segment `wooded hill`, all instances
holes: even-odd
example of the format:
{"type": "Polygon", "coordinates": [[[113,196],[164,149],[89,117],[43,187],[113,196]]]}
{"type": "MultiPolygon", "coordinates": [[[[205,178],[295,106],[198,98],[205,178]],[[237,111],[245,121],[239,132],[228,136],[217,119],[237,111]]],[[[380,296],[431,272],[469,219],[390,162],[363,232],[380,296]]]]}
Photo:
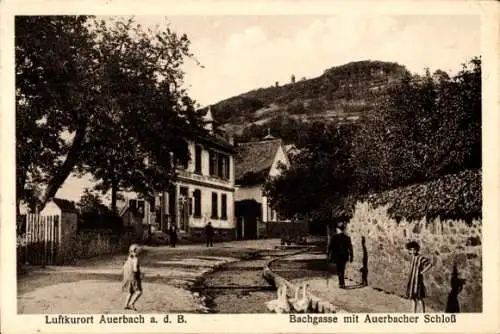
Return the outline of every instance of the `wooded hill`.
{"type": "MultiPolygon", "coordinates": [[[[221,101],[211,107],[216,120],[220,123],[222,128],[241,139],[249,139],[260,136],[266,132],[268,127],[272,129],[274,135],[282,135],[283,123],[293,123],[287,126],[292,127],[298,123],[315,121],[342,120],[353,120],[368,111],[372,110],[385,98],[387,89],[400,81],[409,71],[403,66],[396,63],[366,60],[350,63],[325,70],[321,76],[314,78],[296,80],[291,75],[291,83],[253,90],[221,101]]],[[[283,140],[290,141],[286,133],[283,140]]]]}

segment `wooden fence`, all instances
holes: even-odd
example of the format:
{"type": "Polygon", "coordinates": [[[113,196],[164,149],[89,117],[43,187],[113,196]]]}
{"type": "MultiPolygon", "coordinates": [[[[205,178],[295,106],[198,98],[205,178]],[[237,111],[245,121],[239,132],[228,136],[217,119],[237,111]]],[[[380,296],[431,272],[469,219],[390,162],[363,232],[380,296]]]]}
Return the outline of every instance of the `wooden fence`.
{"type": "Polygon", "coordinates": [[[32,265],[54,265],[57,261],[57,255],[60,242],[60,231],[61,217],[57,215],[44,216],[35,214],[26,214],[26,235],[25,258],[26,262],[32,265]]]}

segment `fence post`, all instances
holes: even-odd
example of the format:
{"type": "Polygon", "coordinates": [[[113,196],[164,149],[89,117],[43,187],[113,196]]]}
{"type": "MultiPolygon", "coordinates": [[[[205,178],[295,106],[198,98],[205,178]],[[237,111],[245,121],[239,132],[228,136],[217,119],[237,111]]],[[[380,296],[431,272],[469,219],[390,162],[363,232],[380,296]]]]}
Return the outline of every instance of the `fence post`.
{"type": "Polygon", "coordinates": [[[54,248],[54,262],[55,264],[59,264],[59,251],[60,247],[59,238],[59,230],[60,220],[59,216],[56,216],[54,221],[53,232],[53,236],[52,236],[54,248]]]}
{"type": "Polygon", "coordinates": [[[32,258],[32,262],[36,263],[38,259],[37,254],[37,246],[38,232],[37,215],[34,215],[32,220],[33,228],[33,233],[32,242],[33,246],[31,249],[33,253],[32,258]]]}
{"type": "Polygon", "coordinates": [[[29,221],[29,214],[26,214],[25,217],[25,250],[24,259],[25,265],[28,261],[28,253],[29,237],[31,232],[29,229],[30,226],[29,221]]]}
{"type": "Polygon", "coordinates": [[[47,230],[48,222],[50,218],[50,216],[46,216],[43,220],[43,249],[44,247],[43,254],[43,266],[47,265],[47,230]]]}
{"type": "Polygon", "coordinates": [[[63,249],[62,240],[62,214],[58,216],[58,253],[58,258],[60,258],[62,252],[59,250],[63,249]]]}
{"type": "Polygon", "coordinates": [[[37,225],[37,262],[40,264],[42,261],[42,255],[43,257],[40,247],[41,249],[42,234],[43,231],[41,227],[42,221],[42,216],[38,216],[37,222],[36,227],[37,225]]]}
{"type": "Polygon", "coordinates": [[[50,230],[49,234],[50,238],[50,261],[52,264],[56,264],[54,262],[55,260],[54,247],[54,228],[55,218],[54,218],[50,226],[50,230]]]}

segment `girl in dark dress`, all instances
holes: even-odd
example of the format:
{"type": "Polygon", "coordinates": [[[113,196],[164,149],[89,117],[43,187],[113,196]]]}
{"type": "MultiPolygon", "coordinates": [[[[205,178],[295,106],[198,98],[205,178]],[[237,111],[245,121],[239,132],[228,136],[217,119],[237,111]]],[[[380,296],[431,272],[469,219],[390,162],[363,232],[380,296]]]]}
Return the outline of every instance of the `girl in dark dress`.
{"type": "Polygon", "coordinates": [[[431,261],[427,258],[419,254],[420,246],[417,242],[413,241],[407,244],[406,247],[411,256],[411,264],[408,282],[406,292],[406,298],[411,299],[413,303],[413,312],[416,313],[418,303],[420,302],[422,306],[422,312],[425,313],[425,306],[424,299],[426,296],[426,290],[425,288],[423,274],[429,270],[432,266],[431,261]]]}

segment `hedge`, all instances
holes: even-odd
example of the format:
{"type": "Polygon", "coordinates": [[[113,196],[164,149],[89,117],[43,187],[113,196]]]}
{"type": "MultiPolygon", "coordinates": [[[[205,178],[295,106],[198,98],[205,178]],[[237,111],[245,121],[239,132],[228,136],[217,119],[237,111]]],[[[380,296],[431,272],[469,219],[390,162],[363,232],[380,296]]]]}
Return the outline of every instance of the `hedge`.
{"type": "Polygon", "coordinates": [[[368,202],[374,207],[390,205],[388,211],[389,215],[397,219],[417,220],[422,218],[461,219],[468,221],[482,217],[482,183],[481,185],[482,174],[481,170],[466,170],[456,174],[451,174],[427,183],[417,184],[388,191],[368,196],[368,202]]]}

